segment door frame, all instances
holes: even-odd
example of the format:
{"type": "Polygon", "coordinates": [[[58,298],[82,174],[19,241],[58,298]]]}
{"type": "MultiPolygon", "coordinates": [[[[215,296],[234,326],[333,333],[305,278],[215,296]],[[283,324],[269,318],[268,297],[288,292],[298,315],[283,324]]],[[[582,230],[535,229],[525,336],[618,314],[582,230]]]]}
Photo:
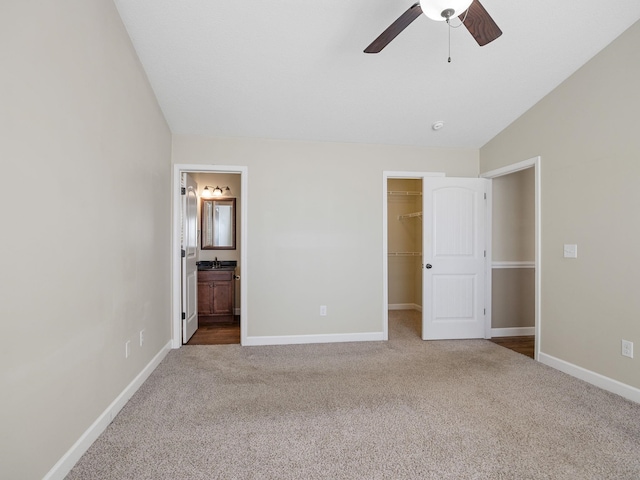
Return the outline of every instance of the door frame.
{"type": "Polygon", "coordinates": [[[388,293],[388,192],[388,179],[419,179],[423,181],[427,177],[445,177],[445,172],[423,172],[401,171],[383,171],[382,180],[383,211],[382,214],[383,218],[382,239],[383,291],[383,304],[382,321],[383,341],[388,340],[388,308],[389,304],[388,293]]]}
{"type": "Polygon", "coordinates": [[[176,349],[182,347],[182,313],[181,304],[182,300],[181,277],[181,254],[180,250],[181,218],[181,185],[180,181],[182,173],[231,173],[240,174],[241,182],[240,239],[239,246],[240,250],[240,294],[241,298],[240,311],[240,322],[241,344],[246,344],[249,318],[248,313],[248,265],[247,261],[248,215],[248,167],[244,166],[211,165],[199,164],[174,164],[172,171],[172,225],[170,258],[171,258],[171,334],[172,348],[176,349]]]}
{"type": "MultiPolygon", "coordinates": [[[[534,168],[534,180],[535,204],[534,208],[535,226],[535,258],[534,262],[535,274],[535,302],[534,326],[535,336],[534,359],[538,361],[540,352],[541,312],[541,157],[537,156],[532,158],[492,170],[481,174],[479,178],[484,178],[491,179],[518,172],[525,169],[534,168]]],[[[487,285],[489,298],[491,298],[492,259],[491,254],[491,228],[489,228],[487,241],[488,249],[488,274],[487,285]]],[[[486,338],[491,338],[490,332],[491,324],[491,303],[489,302],[487,310],[487,314],[489,329],[489,336],[486,338]]],[[[488,215],[492,215],[492,196],[489,196],[489,202],[487,206],[488,211],[488,215]]]]}

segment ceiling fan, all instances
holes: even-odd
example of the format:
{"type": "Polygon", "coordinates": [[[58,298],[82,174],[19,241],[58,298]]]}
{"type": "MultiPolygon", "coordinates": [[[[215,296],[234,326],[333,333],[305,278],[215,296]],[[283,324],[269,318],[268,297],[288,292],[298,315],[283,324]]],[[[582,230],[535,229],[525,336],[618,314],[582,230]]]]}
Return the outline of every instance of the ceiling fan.
{"type": "Polygon", "coordinates": [[[432,20],[449,22],[451,17],[457,16],[462,22],[480,46],[486,45],[499,37],[503,33],[482,5],[479,0],[422,0],[413,5],[394,22],[363,51],[367,53],[378,53],[417,18],[423,13],[432,20]]]}

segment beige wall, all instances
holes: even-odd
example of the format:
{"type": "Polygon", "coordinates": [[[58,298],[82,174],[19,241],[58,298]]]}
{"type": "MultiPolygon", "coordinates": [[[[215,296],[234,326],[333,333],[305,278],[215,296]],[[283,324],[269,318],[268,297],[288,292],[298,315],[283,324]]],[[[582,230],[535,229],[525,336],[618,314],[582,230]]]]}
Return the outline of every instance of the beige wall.
{"type": "Polygon", "coordinates": [[[492,220],[492,253],[493,261],[507,261],[512,262],[535,261],[535,180],[533,167],[524,170],[492,179],[492,195],[493,199],[492,220]]]}
{"type": "Polygon", "coordinates": [[[293,142],[269,140],[216,138],[176,135],[173,142],[173,162],[177,164],[208,164],[248,166],[248,306],[248,336],[314,335],[382,332],[383,295],[382,243],[383,233],[383,170],[438,171],[454,176],[478,176],[478,151],[471,149],[437,149],[314,142],[293,142]],[[319,305],[328,305],[328,316],[319,317],[319,305]]]}
{"type": "Polygon", "coordinates": [[[0,354],[0,477],[10,479],[41,479],[170,339],[169,307],[170,173],[170,133],[111,0],[85,0],[43,1],[3,1],[0,16],[2,72],[0,76],[2,187],[0,191],[3,224],[0,305],[3,345],[0,354]],[[131,356],[125,360],[125,340],[132,339],[131,356]],[[138,346],[138,333],[145,328],[145,345],[138,346]]]}
{"type": "Polygon", "coordinates": [[[491,326],[495,329],[504,328],[535,327],[535,268],[493,268],[492,273],[492,309],[491,326]]]}
{"type": "Polygon", "coordinates": [[[620,355],[620,341],[625,338],[640,346],[640,297],[637,293],[637,266],[640,262],[640,254],[637,247],[640,230],[638,215],[640,208],[640,136],[638,132],[640,69],[637,50],[640,43],[640,23],[636,23],[609,46],[520,118],[480,150],[480,163],[482,172],[541,155],[542,232],[541,349],[544,353],[635,387],[640,387],[639,358],[633,360],[620,355]],[[578,245],[578,259],[563,259],[563,247],[565,243],[578,245]]]}

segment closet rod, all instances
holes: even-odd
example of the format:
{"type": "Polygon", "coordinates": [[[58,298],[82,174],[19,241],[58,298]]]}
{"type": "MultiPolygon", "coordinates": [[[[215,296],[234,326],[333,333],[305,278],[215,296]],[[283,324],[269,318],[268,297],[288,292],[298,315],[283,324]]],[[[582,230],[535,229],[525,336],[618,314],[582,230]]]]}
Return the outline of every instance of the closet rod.
{"type": "Polygon", "coordinates": [[[416,213],[403,214],[398,216],[398,219],[411,218],[417,217],[422,218],[422,212],[414,212],[416,213]]]}
{"type": "Polygon", "coordinates": [[[422,195],[422,192],[412,191],[387,191],[388,195],[400,195],[404,196],[413,195],[418,195],[416,196],[422,195]]]}
{"type": "Polygon", "coordinates": [[[388,252],[388,256],[422,256],[422,252],[388,252]]]}

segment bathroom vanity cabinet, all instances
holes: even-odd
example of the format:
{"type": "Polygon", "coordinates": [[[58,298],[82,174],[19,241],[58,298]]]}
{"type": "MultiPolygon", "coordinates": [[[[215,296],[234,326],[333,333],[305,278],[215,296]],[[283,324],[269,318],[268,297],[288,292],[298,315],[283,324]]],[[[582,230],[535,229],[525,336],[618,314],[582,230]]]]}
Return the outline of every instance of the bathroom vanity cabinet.
{"type": "Polygon", "coordinates": [[[220,268],[208,270],[198,270],[198,321],[199,325],[203,325],[221,323],[230,323],[234,321],[235,293],[235,281],[234,276],[235,272],[235,268],[220,268]]]}

